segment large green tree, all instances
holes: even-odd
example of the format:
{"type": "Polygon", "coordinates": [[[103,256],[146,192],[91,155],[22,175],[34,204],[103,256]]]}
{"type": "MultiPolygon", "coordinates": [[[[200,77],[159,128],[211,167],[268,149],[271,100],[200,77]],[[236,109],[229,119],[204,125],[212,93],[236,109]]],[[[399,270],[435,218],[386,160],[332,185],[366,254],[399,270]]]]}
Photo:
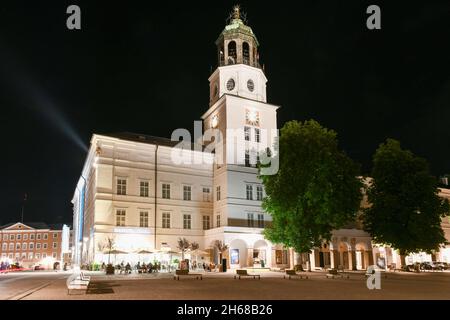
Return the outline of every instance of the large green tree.
{"type": "Polygon", "coordinates": [[[441,225],[441,218],[448,214],[449,204],[447,200],[441,199],[438,195],[438,180],[430,174],[429,167],[426,160],[415,155],[410,151],[402,149],[400,143],[395,140],[389,139],[384,143],[380,145],[373,158],[372,180],[367,191],[369,207],[365,209],[363,217],[364,228],[372,237],[376,243],[388,245],[399,250],[402,260],[402,266],[405,262],[405,255],[421,251],[430,252],[439,248],[446,240],[441,225]]]}
{"type": "Polygon", "coordinates": [[[279,172],[275,175],[261,176],[267,195],[263,203],[263,207],[272,217],[273,223],[265,232],[266,237],[273,242],[282,244],[294,248],[296,252],[305,253],[317,246],[324,240],[330,240],[332,230],[338,229],[354,219],[360,207],[362,183],[358,176],[360,167],[339,149],[336,132],[322,127],[317,121],[311,120],[306,122],[293,121],[287,122],[281,130],[279,140],[279,172]]]}

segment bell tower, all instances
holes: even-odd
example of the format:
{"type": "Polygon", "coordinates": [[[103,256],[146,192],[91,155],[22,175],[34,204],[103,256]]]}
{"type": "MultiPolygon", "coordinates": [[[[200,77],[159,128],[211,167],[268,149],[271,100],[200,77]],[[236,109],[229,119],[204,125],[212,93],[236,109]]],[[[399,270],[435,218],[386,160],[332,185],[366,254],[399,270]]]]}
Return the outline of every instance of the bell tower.
{"type": "Polygon", "coordinates": [[[242,14],[240,6],[235,6],[229,18],[229,23],[221,33],[216,41],[218,62],[218,67],[209,79],[210,83],[210,107],[225,94],[228,94],[240,96],[259,101],[266,102],[266,84],[267,80],[261,67],[259,59],[259,43],[251,28],[245,22],[245,14],[242,14]]]}

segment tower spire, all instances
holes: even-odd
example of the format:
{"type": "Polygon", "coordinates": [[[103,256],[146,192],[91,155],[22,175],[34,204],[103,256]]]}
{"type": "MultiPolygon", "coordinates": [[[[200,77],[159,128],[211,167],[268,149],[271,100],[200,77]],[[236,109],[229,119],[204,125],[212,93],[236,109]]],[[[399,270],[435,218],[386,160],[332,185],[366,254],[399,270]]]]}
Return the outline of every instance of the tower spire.
{"type": "Polygon", "coordinates": [[[239,20],[241,19],[241,15],[240,10],[241,9],[239,4],[238,4],[233,7],[233,11],[232,15],[233,19],[239,20]]]}

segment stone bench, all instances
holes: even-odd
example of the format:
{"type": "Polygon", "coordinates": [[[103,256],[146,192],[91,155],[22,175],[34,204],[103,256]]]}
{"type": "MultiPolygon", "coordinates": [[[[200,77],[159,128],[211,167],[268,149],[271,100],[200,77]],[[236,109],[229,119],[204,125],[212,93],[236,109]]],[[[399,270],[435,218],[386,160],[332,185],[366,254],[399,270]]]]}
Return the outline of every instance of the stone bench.
{"type": "Polygon", "coordinates": [[[194,277],[198,280],[202,280],[202,275],[200,274],[190,273],[189,270],[177,270],[175,271],[174,280],[180,280],[180,276],[183,277],[183,276],[188,277],[188,276],[193,277],[194,277]]]}
{"type": "MultiPolygon", "coordinates": [[[[290,281],[291,277],[300,277],[298,278],[303,279],[303,276],[300,274],[295,272],[297,271],[293,270],[285,270],[285,275],[283,277],[285,280],[287,276],[290,281]]],[[[308,276],[305,276],[305,279],[308,279],[308,276]]]]}
{"type": "Polygon", "coordinates": [[[253,277],[253,279],[254,279],[258,278],[260,281],[260,275],[256,274],[250,274],[246,271],[248,270],[242,269],[244,270],[236,270],[236,275],[234,277],[235,280],[238,276],[239,281],[241,278],[242,277],[253,277]]]}

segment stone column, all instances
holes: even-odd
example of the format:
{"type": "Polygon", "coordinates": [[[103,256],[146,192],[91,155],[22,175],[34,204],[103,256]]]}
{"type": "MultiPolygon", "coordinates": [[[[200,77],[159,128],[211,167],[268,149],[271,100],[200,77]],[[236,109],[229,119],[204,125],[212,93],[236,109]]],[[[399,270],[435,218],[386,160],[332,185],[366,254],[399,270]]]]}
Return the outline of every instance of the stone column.
{"type": "Polygon", "coordinates": [[[366,267],[374,265],[373,251],[372,250],[368,250],[366,251],[368,260],[367,261],[368,265],[366,267]]]}
{"type": "Polygon", "coordinates": [[[339,252],[338,252],[335,250],[330,250],[330,260],[331,268],[336,269],[338,268],[339,264],[339,252]]]}
{"type": "Polygon", "coordinates": [[[352,270],[357,270],[356,257],[356,251],[352,249],[353,250],[349,251],[349,269],[352,270]]]}
{"type": "Polygon", "coordinates": [[[247,251],[247,267],[253,267],[253,248],[248,248],[247,251]]]}
{"type": "Polygon", "coordinates": [[[294,251],[291,247],[289,250],[289,268],[292,269],[293,269],[295,264],[294,255],[294,251]]]}
{"type": "Polygon", "coordinates": [[[318,266],[317,261],[318,257],[317,258],[316,260],[316,256],[319,256],[318,255],[318,250],[316,249],[312,249],[314,250],[311,250],[310,256],[311,266],[311,270],[316,270],[314,269],[318,266]]]}

